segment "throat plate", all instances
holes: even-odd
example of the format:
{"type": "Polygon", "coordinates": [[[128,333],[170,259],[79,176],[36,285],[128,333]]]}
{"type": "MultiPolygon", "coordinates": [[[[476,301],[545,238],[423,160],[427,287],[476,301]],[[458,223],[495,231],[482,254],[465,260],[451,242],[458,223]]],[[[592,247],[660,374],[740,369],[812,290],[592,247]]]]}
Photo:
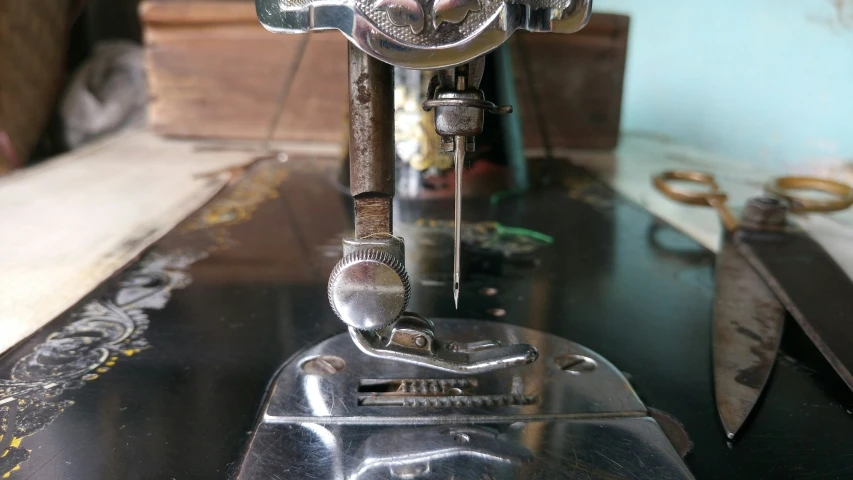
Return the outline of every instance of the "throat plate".
{"type": "Polygon", "coordinates": [[[292,478],[409,478],[413,479],[518,478],[534,479],[571,478],[582,473],[584,478],[639,478],[676,479],[693,478],[667,438],[620,372],[604,358],[584,347],[555,336],[512,325],[472,320],[438,319],[436,326],[460,339],[493,338],[506,343],[529,343],[539,348],[540,360],[531,364],[469,376],[457,375],[363,355],[345,333],[335,336],[289,360],[277,375],[239,472],[241,479],[289,478],[285,472],[302,472],[292,478]]]}

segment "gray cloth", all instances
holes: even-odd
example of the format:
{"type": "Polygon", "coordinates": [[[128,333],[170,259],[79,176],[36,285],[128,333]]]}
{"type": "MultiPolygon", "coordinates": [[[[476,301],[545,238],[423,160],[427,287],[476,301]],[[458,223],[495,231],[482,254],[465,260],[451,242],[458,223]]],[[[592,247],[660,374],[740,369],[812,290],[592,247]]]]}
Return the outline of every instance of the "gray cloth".
{"type": "Polygon", "coordinates": [[[144,123],[147,98],[143,51],[142,46],[126,41],[106,41],[96,46],[92,55],[74,74],[68,86],[60,107],[60,112],[64,125],[65,138],[69,147],[73,148],[102,135],[127,126],[144,123]]]}

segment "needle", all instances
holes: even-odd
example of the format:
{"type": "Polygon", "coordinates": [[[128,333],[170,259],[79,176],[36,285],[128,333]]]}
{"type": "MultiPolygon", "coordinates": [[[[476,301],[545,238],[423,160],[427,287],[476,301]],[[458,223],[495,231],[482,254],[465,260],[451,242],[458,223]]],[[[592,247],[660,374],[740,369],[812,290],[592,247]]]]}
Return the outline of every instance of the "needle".
{"type": "Polygon", "coordinates": [[[454,233],[454,256],[453,279],[453,293],[456,310],[458,308],[458,302],[460,286],[460,265],[461,243],[461,207],[462,199],[461,190],[462,174],[464,165],[466,142],[466,136],[455,136],[455,210],[454,233]]]}
{"type": "MultiPolygon", "coordinates": [[[[466,136],[462,135],[456,135],[454,139],[455,155],[455,193],[454,249],[453,288],[453,292],[455,307],[458,311],[458,301],[460,289],[460,266],[461,244],[461,222],[462,224],[461,211],[462,195],[461,190],[462,176],[467,145],[466,136]]],[[[457,91],[465,91],[467,88],[467,78],[466,74],[458,71],[455,84],[457,91]]]]}

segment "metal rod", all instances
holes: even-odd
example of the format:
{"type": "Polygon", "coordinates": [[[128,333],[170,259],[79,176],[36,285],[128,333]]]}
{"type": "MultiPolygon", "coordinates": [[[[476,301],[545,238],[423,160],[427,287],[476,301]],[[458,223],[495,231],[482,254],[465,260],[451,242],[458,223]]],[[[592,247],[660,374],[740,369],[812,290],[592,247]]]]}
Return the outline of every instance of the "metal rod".
{"type": "Polygon", "coordinates": [[[392,201],[394,194],[395,180],[394,119],[393,67],[370,56],[350,44],[349,52],[350,124],[350,189],[355,201],[355,234],[357,238],[378,234],[390,234],[392,230],[392,201]]]}

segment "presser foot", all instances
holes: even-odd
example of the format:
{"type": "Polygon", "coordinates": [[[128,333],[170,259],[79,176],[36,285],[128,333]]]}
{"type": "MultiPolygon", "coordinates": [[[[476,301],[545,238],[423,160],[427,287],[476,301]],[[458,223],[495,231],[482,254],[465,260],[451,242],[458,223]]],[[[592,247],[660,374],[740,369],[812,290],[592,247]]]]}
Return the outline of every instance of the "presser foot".
{"type": "Polygon", "coordinates": [[[515,344],[504,346],[498,340],[482,340],[473,342],[443,341],[435,337],[433,323],[414,313],[406,312],[395,322],[382,330],[366,331],[349,326],[350,336],[357,347],[364,353],[371,356],[406,363],[457,374],[474,374],[532,363],[539,357],[536,347],[526,344],[515,344]]]}
{"type": "Polygon", "coordinates": [[[348,325],[350,336],[358,349],[369,356],[406,363],[457,374],[474,374],[532,363],[539,357],[536,347],[526,344],[503,345],[497,340],[482,340],[466,342],[436,338],[433,323],[417,314],[406,311],[411,290],[409,278],[404,266],[404,245],[401,238],[391,236],[381,239],[345,239],[343,243],[344,257],[333,270],[328,287],[329,301],[337,316],[348,325]]]}

